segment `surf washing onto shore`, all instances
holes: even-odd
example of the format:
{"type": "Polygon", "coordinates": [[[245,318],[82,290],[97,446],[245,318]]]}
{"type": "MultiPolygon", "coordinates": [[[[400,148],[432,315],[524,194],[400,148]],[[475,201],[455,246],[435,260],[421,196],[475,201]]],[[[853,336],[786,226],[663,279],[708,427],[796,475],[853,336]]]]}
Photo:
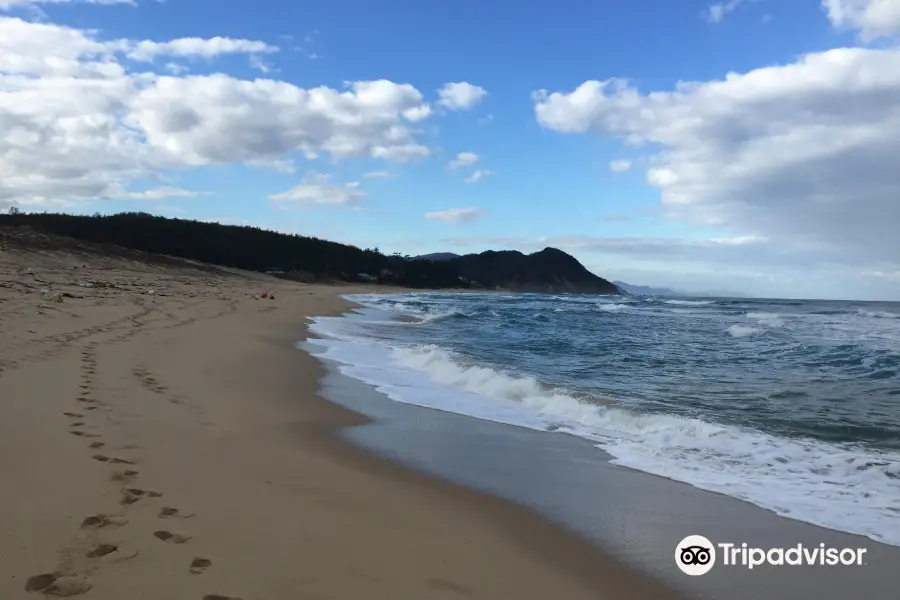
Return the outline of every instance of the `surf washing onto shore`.
{"type": "Polygon", "coordinates": [[[611,462],[747,501],[790,518],[900,546],[900,384],[900,304],[787,300],[685,299],[575,295],[418,293],[414,294],[347,296],[364,307],[345,317],[315,318],[310,330],[324,337],[312,341],[322,357],[339,362],[342,373],[371,384],[393,400],[523,427],[584,437],[612,456],[611,462]]]}

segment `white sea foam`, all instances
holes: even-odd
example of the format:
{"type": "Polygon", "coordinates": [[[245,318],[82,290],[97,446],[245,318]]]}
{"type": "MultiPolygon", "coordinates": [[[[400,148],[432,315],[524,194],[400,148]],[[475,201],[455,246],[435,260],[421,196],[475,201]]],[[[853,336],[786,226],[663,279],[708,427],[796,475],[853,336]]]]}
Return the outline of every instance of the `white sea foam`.
{"type": "Polygon", "coordinates": [[[467,313],[454,310],[448,310],[442,311],[424,314],[421,318],[423,322],[432,322],[460,316],[468,316],[467,313]]]}
{"type": "Polygon", "coordinates": [[[551,388],[528,376],[509,373],[486,365],[470,364],[444,349],[434,346],[393,347],[369,338],[360,337],[352,319],[318,318],[310,328],[325,338],[310,341],[322,349],[322,356],[339,362],[341,372],[371,384],[393,400],[537,430],[556,429],[595,441],[599,447],[613,456],[612,462],[752,502],[781,515],[900,546],[900,528],[896,528],[896,500],[900,495],[900,454],[805,439],[789,439],[747,429],[671,415],[634,412],[621,407],[584,403],[562,390],[551,388]]]}
{"type": "Polygon", "coordinates": [[[726,331],[733,337],[737,338],[741,338],[751,336],[759,333],[763,330],[757,328],[740,325],[733,325],[728,327],[726,331]]]}
{"type": "Polygon", "coordinates": [[[748,312],[746,315],[747,318],[755,320],[761,325],[772,328],[779,328],[784,327],[785,323],[783,319],[781,319],[779,314],[764,312],[748,312]]]}
{"type": "Polygon", "coordinates": [[[714,301],[704,301],[682,300],[666,300],[662,303],[673,305],[697,306],[704,305],[709,305],[714,303],[714,301]]]}
{"type": "Polygon", "coordinates": [[[614,303],[608,303],[604,304],[602,303],[597,305],[597,308],[603,311],[608,312],[616,312],[625,309],[631,308],[628,304],[614,303]]]}
{"type": "Polygon", "coordinates": [[[896,313],[885,311],[869,311],[858,309],[858,314],[865,317],[875,318],[894,319],[900,319],[900,313],[896,313]]]}

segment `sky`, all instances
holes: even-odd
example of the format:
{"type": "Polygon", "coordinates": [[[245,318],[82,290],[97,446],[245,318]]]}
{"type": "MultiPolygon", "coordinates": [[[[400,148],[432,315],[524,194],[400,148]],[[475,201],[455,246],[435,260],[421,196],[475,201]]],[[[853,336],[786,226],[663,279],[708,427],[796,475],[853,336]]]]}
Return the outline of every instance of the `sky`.
{"type": "Polygon", "coordinates": [[[139,211],[173,217],[252,225],[407,254],[515,249],[530,253],[551,245],[569,252],[601,277],[698,293],[725,290],[770,297],[900,300],[900,0],[631,0],[627,2],[422,0],[0,0],[0,208],[92,214],[139,211]]]}

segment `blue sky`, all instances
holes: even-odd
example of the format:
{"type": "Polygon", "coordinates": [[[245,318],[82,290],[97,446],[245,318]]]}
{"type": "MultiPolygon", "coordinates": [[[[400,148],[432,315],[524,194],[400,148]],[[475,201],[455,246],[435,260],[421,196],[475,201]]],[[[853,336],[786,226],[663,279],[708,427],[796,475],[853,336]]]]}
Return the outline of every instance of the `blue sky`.
{"type": "Polygon", "coordinates": [[[895,183],[880,162],[899,132],[890,98],[900,90],[897,74],[874,86],[856,73],[885,74],[900,62],[892,41],[900,26],[900,8],[881,10],[872,0],[710,1],[546,2],[299,0],[295,2],[182,0],[118,2],[0,0],[7,41],[0,49],[25,58],[0,64],[0,76],[16,93],[43,94],[34,109],[9,111],[46,139],[64,139],[70,150],[43,149],[23,133],[5,171],[25,174],[0,187],[0,202],[34,210],[100,211],[140,210],[171,216],[250,224],[409,254],[511,248],[530,252],[552,244],[569,252],[603,277],[696,291],[731,290],[768,296],[900,298],[900,248],[888,225],[900,225],[900,213],[888,190],[895,183]],[[348,82],[386,81],[368,101],[358,92],[342,106],[339,93],[354,93],[348,82]],[[319,99],[293,103],[297,89],[331,88],[319,99]],[[44,87],[25,91],[22,74],[38,78],[44,87]],[[171,42],[140,54],[142,41],[171,42]],[[68,60],[65,67],[47,65],[47,54],[68,60]],[[449,84],[466,84],[447,96],[438,93],[449,84]],[[853,191],[860,180],[872,183],[863,194],[853,191]],[[58,90],[73,86],[62,107],[58,90]],[[63,128],[63,115],[83,125],[63,128]]]}

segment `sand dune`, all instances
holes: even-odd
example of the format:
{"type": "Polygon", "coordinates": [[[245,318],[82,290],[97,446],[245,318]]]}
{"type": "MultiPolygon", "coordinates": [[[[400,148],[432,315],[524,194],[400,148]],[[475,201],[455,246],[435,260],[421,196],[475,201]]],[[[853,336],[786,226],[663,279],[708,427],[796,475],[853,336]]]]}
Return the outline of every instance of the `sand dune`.
{"type": "Polygon", "coordinates": [[[671,596],[577,539],[509,504],[409,472],[342,444],[330,434],[335,427],[362,423],[362,418],[315,396],[319,364],[292,346],[304,333],[305,316],[343,312],[349,305],[336,296],[353,288],[294,284],[259,275],[165,259],[151,260],[131,253],[7,236],[0,257],[0,449],[3,481],[0,497],[0,598],[68,597],[221,600],[487,598],[654,598],[671,596]],[[258,299],[262,290],[275,299],[258,299]]]}

